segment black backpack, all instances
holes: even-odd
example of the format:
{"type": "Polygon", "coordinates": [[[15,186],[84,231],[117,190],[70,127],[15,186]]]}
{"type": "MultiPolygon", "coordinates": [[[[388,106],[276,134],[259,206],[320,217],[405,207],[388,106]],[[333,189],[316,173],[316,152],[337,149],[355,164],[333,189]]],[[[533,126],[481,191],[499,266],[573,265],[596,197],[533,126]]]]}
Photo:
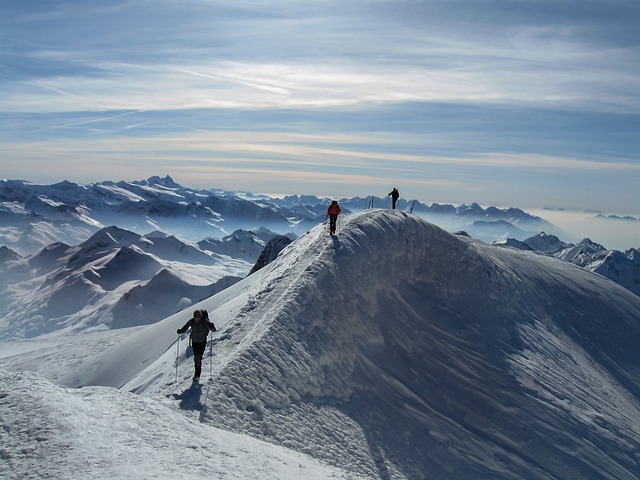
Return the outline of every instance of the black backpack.
{"type": "Polygon", "coordinates": [[[208,321],[209,322],[213,325],[213,330],[214,332],[218,330],[217,329],[215,326],[215,325],[212,320],[210,320],[207,310],[201,310],[203,319],[208,321]]]}

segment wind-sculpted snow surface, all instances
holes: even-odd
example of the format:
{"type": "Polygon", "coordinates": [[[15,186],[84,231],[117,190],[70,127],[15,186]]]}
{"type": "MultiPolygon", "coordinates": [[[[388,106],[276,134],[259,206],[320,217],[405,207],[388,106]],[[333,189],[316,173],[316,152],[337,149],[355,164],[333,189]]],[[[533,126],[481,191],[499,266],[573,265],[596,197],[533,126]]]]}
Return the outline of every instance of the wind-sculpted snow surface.
{"type": "MultiPolygon", "coordinates": [[[[551,257],[488,245],[446,232],[415,216],[395,211],[373,210],[346,217],[338,236],[330,239],[324,226],[315,227],[284,249],[273,263],[192,308],[207,308],[219,331],[213,335],[213,350],[207,350],[201,388],[192,386],[193,359],[184,337],[176,349],[175,331],[190,317],[191,309],[139,329],[55,379],[66,385],[109,385],[150,398],[138,404],[154,432],[163,430],[149,414],[160,409],[154,399],[181,415],[209,426],[245,434],[312,456],[345,472],[350,477],[389,479],[640,479],[640,297],[596,274],[551,257]]],[[[218,478],[240,478],[235,470],[218,478]]]]}
{"type": "Polygon", "coordinates": [[[310,480],[355,480],[352,476],[303,454],[231,432],[205,426],[159,402],[105,387],[91,387],[74,390],[55,386],[32,374],[24,373],[10,373],[0,370],[0,477],[4,480],[47,479],[189,479],[196,478],[240,480],[252,479],[295,480],[302,478],[310,480]]]}
{"type": "MultiPolygon", "coordinates": [[[[212,377],[200,418],[206,423],[249,434],[314,456],[370,478],[505,479],[640,479],[640,402],[640,298],[603,278],[558,260],[530,253],[503,249],[449,234],[414,216],[388,211],[372,211],[350,217],[337,238],[330,239],[323,228],[317,227],[286,248],[274,263],[204,303],[222,330],[215,340],[212,377]]],[[[125,387],[149,395],[163,391],[160,376],[171,376],[171,351],[125,387]]],[[[186,382],[191,371],[191,359],[182,361],[179,377],[186,382]]]]}

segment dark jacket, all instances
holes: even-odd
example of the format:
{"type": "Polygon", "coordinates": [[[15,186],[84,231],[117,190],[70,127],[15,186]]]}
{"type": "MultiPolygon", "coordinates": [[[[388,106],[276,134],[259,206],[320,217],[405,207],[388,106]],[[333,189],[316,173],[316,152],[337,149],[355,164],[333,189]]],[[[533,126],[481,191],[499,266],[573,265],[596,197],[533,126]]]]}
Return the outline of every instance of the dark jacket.
{"type": "Polygon", "coordinates": [[[191,318],[179,331],[179,333],[184,333],[191,326],[191,339],[192,343],[206,343],[206,341],[209,331],[216,331],[216,328],[214,324],[208,320],[203,318],[199,318],[196,322],[196,318],[191,318]]]}

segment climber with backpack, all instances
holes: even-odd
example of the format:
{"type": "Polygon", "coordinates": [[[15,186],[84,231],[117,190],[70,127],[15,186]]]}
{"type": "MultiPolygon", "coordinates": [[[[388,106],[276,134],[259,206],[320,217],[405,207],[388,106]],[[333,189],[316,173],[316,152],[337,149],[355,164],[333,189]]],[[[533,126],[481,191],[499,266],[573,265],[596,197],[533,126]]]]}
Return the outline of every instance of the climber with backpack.
{"type": "Polygon", "coordinates": [[[183,327],[176,330],[179,336],[191,327],[191,334],[190,338],[194,356],[195,371],[193,381],[198,383],[201,373],[202,360],[206,347],[207,338],[209,331],[217,331],[215,325],[210,321],[206,310],[195,310],[193,313],[193,318],[188,321],[183,327]]]}
{"type": "Polygon", "coordinates": [[[331,236],[335,235],[336,231],[336,226],[338,215],[340,214],[341,210],[336,200],[333,200],[328,208],[327,212],[327,216],[329,219],[329,230],[331,236]]]}

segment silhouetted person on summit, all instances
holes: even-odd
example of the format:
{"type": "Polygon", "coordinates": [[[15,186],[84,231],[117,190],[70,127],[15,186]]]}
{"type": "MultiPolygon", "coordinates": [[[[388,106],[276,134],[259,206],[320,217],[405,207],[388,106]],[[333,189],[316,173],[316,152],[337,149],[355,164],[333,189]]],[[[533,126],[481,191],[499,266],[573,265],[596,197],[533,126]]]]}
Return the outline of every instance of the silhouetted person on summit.
{"type": "Polygon", "coordinates": [[[399,191],[394,187],[392,191],[387,195],[392,197],[392,209],[396,209],[396,203],[399,197],[399,191]]]}

